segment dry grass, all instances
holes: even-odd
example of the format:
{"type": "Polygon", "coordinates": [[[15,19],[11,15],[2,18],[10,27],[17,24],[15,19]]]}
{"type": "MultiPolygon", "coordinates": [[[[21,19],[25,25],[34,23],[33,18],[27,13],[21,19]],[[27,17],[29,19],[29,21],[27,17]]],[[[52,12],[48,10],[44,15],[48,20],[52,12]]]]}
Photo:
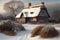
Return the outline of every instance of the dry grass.
{"type": "Polygon", "coordinates": [[[33,37],[37,35],[39,35],[39,33],[44,26],[37,26],[37,27],[33,29],[31,33],[31,37],[33,37]]]}
{"type": "Polygon", "coordinates": [[[43,28],[41,29],[43,30],[41,30],[39,35],[44,38],[50,38],[54,37],[58,35],[58,31],[53,27],[51,26],[47,26],[43,28]]]}

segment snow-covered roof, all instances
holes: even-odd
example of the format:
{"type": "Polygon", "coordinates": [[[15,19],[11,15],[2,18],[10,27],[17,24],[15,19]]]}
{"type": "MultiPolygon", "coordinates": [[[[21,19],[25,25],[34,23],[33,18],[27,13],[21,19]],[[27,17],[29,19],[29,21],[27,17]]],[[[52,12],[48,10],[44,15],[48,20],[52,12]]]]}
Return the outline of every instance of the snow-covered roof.
{"type": "Polygon", "coordinates": [[[40,7],[36,7],[32,8],[27,8],[22,10],[16,17],[16,18],[20,18],[22,13],[23,13],[24,17],[34,17],[38,16],[38,15],[40,11],[40,7]]]}

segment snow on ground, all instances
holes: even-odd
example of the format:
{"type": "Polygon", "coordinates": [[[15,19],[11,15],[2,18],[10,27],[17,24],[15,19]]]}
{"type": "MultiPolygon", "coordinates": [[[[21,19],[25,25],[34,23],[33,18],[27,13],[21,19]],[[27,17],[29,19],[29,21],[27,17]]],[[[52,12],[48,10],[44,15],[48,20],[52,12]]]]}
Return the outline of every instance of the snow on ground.
{"type": "MultiPolygon", "coordinates": [[[[26,31],[17,32],[17,35],[14,36],[10,36],[0,33],[0,40],[60,40],[60,35],[57,36],[57,37],[54,37],[54,38],[41,38],[42,37],[36,36],[36,37],[33,37],[31,39],[30,34],[31,34],[31,32],[37,26],[41,24],[22,24],[26,28],[26,31]]],[[[52,25],[55,26],[56,29],[60,32],[60,27],[59,28],[60,24],[48,24],[48,25],[52,25]],[[58,25],[58,26],[57,25],[58,25]],[[57,27],[56,27],[57,26],[57,27]]]]}
{"type": "Polygon", "coordinates": [[[28,40],[27,35],[30,33],[34,26],[38,26],[36,25],[35,25],[23,24],[24,27],[25,25],[26,31],[17,32],[17,35],[15,36],[10,36],[0,33],[0,40],[28,40]]]}

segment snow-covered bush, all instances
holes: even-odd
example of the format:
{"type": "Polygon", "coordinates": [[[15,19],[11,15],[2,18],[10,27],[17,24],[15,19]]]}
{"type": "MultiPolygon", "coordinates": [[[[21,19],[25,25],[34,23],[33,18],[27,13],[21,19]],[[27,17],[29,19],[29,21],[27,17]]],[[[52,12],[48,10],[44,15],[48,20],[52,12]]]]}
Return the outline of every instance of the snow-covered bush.
{"type": "Polygon", "coordinates": [[[19,23],[14,22],[13,24],[13,28],[17,31],[24,31],[26,29],[19,23]]]}
{"type": "Polygon", "coordinates": [[[3,30],[10,30],[11,31],[12,30],[12,26],[10,21],[4,20],[2,21],[0,21],[0,29],[3,30]]]}
{"type": "Polygon", "coordinates": [[[1,22],[0,20],[0,32],[7,34],[7,35],[11,35],[11,36],[16,34],[13,33],[15,33],[10,21],[6,20],[2,20],[1,22]]]}
{"type": "Polygon", "coordinates": [[[37,35],[39,35],[39,33],[44,26],[37,26],[37,27],[33,29],[31,33],[31,37],[33,37],[37,35]]]}
{"type": "Polygon", "coordinates": [[[8,35],[15,35],[16,32],[17,31],[22,31],[26,29],[21,25],[21,24],[14,21],[8,20],[1,20],[0,23],[0,32],[4,33],[8,35]],[[15,31],[15,30],[16,30],[16,31],[15,31]]]}
{"type": "Polygon", "coordinates": [[[41,29],[43,30],[41,30],[39,35],[44,38],[49,38],[54,37],[58,35],[58,31],[52,26],[50,25],[51,26],[47,26],[43,28],[41,29]]]}

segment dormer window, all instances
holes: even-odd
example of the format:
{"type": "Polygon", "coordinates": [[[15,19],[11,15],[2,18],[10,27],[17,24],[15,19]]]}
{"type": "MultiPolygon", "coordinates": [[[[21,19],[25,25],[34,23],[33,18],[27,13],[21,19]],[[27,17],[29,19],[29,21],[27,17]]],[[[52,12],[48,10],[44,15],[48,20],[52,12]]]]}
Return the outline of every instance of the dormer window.
{"type": "Polygon", "coordinates": [[[27,17],[28,16],[28,12],[25,12],[25,16],[27,17]]]}
{"type": "Polygon", "coordinates": [[[30,14],[33,14],[35,12],[30,12],[30,14]]]}

